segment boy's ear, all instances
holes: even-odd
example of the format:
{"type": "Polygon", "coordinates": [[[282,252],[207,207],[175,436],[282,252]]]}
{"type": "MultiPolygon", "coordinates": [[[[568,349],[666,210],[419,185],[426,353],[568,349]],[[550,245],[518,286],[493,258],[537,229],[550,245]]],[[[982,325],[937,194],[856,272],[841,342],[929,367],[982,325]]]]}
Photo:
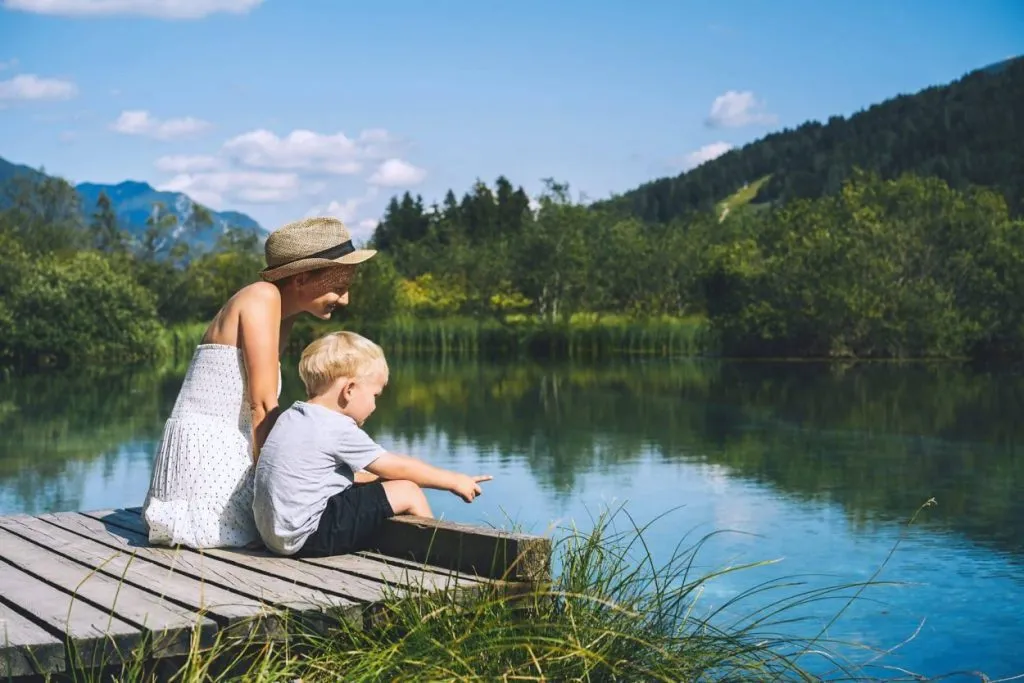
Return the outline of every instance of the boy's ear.
{"type": "Polygon", "coordinates": [[[355,382],[350,379],[345,379],[341,389],[341,394],[344,398],[349,399],[353,390],[355,386],[355,382]]]}

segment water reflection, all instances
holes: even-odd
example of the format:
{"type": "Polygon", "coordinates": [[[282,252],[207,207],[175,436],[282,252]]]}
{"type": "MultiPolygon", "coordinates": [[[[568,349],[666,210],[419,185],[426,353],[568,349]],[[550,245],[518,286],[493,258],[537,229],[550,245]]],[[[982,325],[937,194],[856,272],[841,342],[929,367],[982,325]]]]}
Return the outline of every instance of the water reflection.
{"type": "MultiPolygon", "coordinates": [[[[775,574],[818,573],[835,581],[866,580],[902,536],[902,545],[881,578],[913,583],[887,596],[887,603],[862,605],[844,617],[844,635],[887,647],[898,643],[925,620],[925,628],[895,663],[930,676],[968,667],[1003,676],[1024,671],[1024,655],[1017,654],[1024,629],[1018,605],[1024,604],[1024,505],[1017,493],[1024,482],[1024,461],[1015,453],[1024,425],[1018,416],[1024,406],[1024,378],[1006,371],[980,372],[961,365],[669,362],[641,362],[589,365],[392,360],[392,379],[367,427],[385,446],[407,450],[444,466],[497,475],[471,507],[440,491],[429,494],[435,511],[453,519],[503,524],[508,516],[534,531],[545,531],[553,520],[587,523],[587,512],[626,498],[641,521],[685,503],[685,515],[655,529],[651,541],[655,556],[670,554],[683,532],[734,528],[759,535],[728,537],[705,559],[708,565],[786,557],[775,574]],[[931,496],[938,500],[908,532],[905,520],[931,496]]],[[[0,513],[92,509],[141,504],[156,443],[185,371],[181,367],[129,376],[27,378],[0,385],[0,513]]],[[[285,365],[282,401],[300,399],[302,390],[293,362],[285,365]]],[[[706,599],[722,601],[744,586],[724,581],[706,599]]],[[[822,617],[836,608],[822,604],[822,617]]]]}
{"type": "Polygon", "coordinates": [[[1024,479],[1024,463],[1015,453],[1022,428],[1018,415],[1024,403],[1024,379],[1018,376],[976,373],[958,365],[909,365],[877,364],[848,367],[819,364],[641,363],[588,367],[399,365],[371,428],[411,440],[437,429],[452,442],[468,442],[476,451],[495,451],[505,459],[522,460],[543,484],[560,495],[571,495],[581,474],[635,461],[648,446],[662,461],[689,460],[725,465],[730,473],[804,499],[840,502],[856,525],[907,517],[928,498],[935,497],[940,505],[930,510],[924,523],[958,531],[1017,555],[1024,549],[1024,503],[1016,493],[1024,479]]]}
{"type": "MultiPolygon", "coordinates": [[[[800,499],[839,502],[856,526],[907,517],[931,496],[940,502],[921,523],[953,530],[1018,556],[1024,549],[1024,503],[1017,493],[1024,482],[1024,462],[1016,453],[1024,425],[1018,416],[1024,401],[1024,378],[1017,375],[975,372],[956,364],[870,364],[851,366],[799,363],[636,362],[592,366],[393,361],[392,378],[367,429],[407,442],[441,434],[449,444],[468,444],[475,453],[493,453],[501,463],[517,462],[554,496],[573,496],[581,476],[637,462],[648,449],[662,462],[693,461],[724,466],[729,475],[777,488],[800,499]]],[[[101,482],[125,459],[148,458],[184,374],[182,368],[125,376],[43,376],[0,384],[0,499],[4,512],[73,509],[85,498],[83,468],[95,468],[101,482]]],[[[291,364],[285,365],[283,401],[301,398],[301,385],[291,364]]],[[[109,505],[137,503],[145,492],[111,490],[109,505]]]]}

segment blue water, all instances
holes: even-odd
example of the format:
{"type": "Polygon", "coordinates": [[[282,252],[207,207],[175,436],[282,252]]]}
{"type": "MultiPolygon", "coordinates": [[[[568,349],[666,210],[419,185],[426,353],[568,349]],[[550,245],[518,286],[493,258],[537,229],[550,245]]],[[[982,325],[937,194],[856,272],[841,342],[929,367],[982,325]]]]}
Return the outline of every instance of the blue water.
{"type": "MultiPolygon", "coordinates": [[[[805,589],[868,580],[893,583],[868,587],[827,631],[828,638],[864,646],[833,648],[860,665],[887,650],[868,671],[877,677],[921,676],[982,672],[994,678],[1024,673],[1024,518],[1020,495],[1024,465],[1015,448],[1023,435],[1024,379],[1005,369],[983,372],[953,365],[874,365],[845,367],[807,364],[641,363],[594,366],[392,362],[392,379],[367,429],[387,448],[420,456],[440,466],[495,476],[471,506],[445,492],[427,492],[435,513],[453,520],[509,526],[559,536],[569,524],[588,529],[594,516],[620,506],[641,524],[664,514],[645,534],[656,562],[667,560],[680,541],[724,529],[697,554],[699,568],[707,571],[763,560],[772,564],[726,574],[706,584],[695,613],[709,614],[738,593],[766,579],[802,575],[805,589]],[[907,523],[931,497],[936,501],[907,523]]],[[[32,379],[0,386],[0,513],[95,509],[141,504],[148,483],[152,453],[181,376],[181,371],[114,380],[32,379]]],[[[799,608],[808,620],[789,627],[794,634],[812,636],[847,604],[839,598],[799,608]]],[[[734,618],[765,603],[767,596],[754,596],[726,613],[734,618]]],[[[285,400],[298,398],[301,387],[286,368],[285,400]]],[[[804,663],[823,673],[832,667],[810,654],[804,663]]]]}

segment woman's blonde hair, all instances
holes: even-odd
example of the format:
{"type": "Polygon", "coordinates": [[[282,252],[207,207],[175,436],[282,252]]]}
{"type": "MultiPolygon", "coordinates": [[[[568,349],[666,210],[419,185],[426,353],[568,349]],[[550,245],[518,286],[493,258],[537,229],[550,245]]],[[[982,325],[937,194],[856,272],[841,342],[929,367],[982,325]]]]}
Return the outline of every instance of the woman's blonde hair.
{"type": "Polygon", "coordinates": [[[382,347],[372,341],[356,333],[348,331],[339,331],[320,337],[307,346],[302,353],[299,364],[299,373],[305,387],[308,397],[312,398],[325,392],[335,380],[341,377],[360,378],[379,370],[387,374],[388,368],[382,347]]]}

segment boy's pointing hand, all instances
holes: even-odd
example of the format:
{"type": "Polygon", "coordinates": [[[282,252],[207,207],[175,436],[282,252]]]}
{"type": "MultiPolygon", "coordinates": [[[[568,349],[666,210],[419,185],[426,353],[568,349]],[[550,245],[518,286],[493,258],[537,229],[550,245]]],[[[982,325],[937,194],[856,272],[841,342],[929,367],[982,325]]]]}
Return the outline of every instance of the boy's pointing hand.
{"type": "Polygon", "coordinates": [[[494,479],[491,475],[479,475],[471,476],[459,474],[452,488],[452,492],[462,498],[465,502],[469,503],[473,501],[475,497],[482,494],[482,490],[478,483],[494,479]]]}

